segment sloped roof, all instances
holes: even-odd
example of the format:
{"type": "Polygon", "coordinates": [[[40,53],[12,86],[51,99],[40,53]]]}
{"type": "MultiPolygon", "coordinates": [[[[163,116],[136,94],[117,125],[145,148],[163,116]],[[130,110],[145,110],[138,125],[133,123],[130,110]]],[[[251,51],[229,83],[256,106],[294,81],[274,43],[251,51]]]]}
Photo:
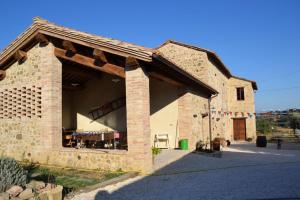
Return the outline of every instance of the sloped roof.
{"type": "Polygon", "coordinates": [[[218,55],[213,51],[203,48],[187,44],[172,40],[167,40],[167,41],[157,48],[155,49],[158,49],[170,43],[175,44],[189,48],[200,51],[206,52],[208,55],[209,56],[213,57],[218,63],[221,71],[228,77],[230,78],[231,77],[246,81],[251,82],[254,90],[258,90],[258,88],[256,82],[252,80],[250,80],[240,77],[232,75],[232,74],[230,71],[226,66],[218,55]]]}
{"type": "Polygon", "coordinates": [[[46,20],[42,19],[38,17],[33,18],[34,23],[20,35],[9,45],[0,53],[0,68],[6,59],[14,54],[16,50],[21,48],[24,43],[28,42],[34,38],[38,33],[42,33],[50,36],[57,37],[63,39],[67,39],[73,42],[84,45],[88,44],[95,47],[101,47],[105,48],[105,51],[117,54],[126,54],[133,57],[146,61],[152,61],[152,54],[154,50],[149,48],[144,47],[121,41],[109,38],[99,36],[71,29],[51,23],[46,20]]]}
{"type": "MultiPolygon", "coordinates": [[[[28,28],[21,34],[9,45],[0,53],[0,68],[4,67],[6,63],[5,63],[9,58],[13,57],[17,50],[22,49],[27,44],[33,41],[38,42],[34,39],[39,33],[64,40],[67,40],[84,46],[88,46],[94,48],[100,49],[107,52],[118,55],[128,57],[130,56],[143,61],[150,62],[154,59],[158,59],[168,65],[173,69],[178,68],[177,71],[181,73],[183,76],[187,76],[201,86],[205,88],[212,93],[217,93],[217,91],[208,85],[199,80],[196,81],[196,78],[191,74],[187,72],[182,72],[182,70],[177,66],[169,60],[160,55],[157,49],[148,48],[114,39],[109,38],[96,35],[60,26],[46,20],[42,19],[36,16],[33,20],[33,24],[28,28]]],[[[209,50],[202,48],[178,42],[171,40],[169,40],[160,46],[172,43],[202,51],[207,52],[211,56],[215,58],[218,63],[221,67],[223,71],[227,76],[232,77],[231,73],[218,56],[213,52],[209,50]]],[[[255,81],[251,81],[256,89],[257,87],[255,81]]],[[[250,80],[244,79],[242,79],[248,81],[250,80]]]]}
{"type": "Polygon", "coordinates": [[[192,49],[205,52],[210,56],[216,59],[217,62],[219,63],[220,69],[224,74],[230,77],[232,75],[230,71],[225,65],[218,55],[214,52],[210,50],[203,48],[187,44],[183,43],[173,40],[167,40],[167,41],[157,48],[158,49],[170,43],[176,44],[182,46],[192,49]]]}
{"type": "Polygon", "coordinates": [[[0,53],[0,68],[8,68],[6,61],[13,57],[16,52],[21,49],[25,47],[25,45],[33,42],[37,43],[35,38],[39,33],[47,35],[51,37],[58,38],[63,40],[67,40],[81,45],[99,49],[114,54],[126,57],[130,56],[143,61],[148,62],[152,62],[153,58],[160,61],[165,64],[170,66],[169,68],[178,72],[183,76],[187,77],[210,94],[214,94],[218,92],[217,91],[196,78],[191,74],[181,69],[177,66],[171,62],[167,62],[159,55],[155,54],[156,50],[118,40],[91,34],[60,26],[38,17],[33,18],[34,23],[21,34],[9,45],[0,53]]]}
{"type": "Polygon", "coordinates": [[[252,86],[254,90],[258,90],[258,89],[257,85],[255,81],[251,80],[236,76],[232,76],[232,78],[234,78],[242,80],[249,82],[251,82],[252,86]]]}

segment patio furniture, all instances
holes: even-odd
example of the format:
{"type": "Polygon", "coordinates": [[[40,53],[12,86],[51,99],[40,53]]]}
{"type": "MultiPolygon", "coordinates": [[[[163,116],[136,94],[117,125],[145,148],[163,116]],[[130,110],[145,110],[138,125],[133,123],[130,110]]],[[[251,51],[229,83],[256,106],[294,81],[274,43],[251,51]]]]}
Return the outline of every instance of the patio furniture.
{"type": "Polygon", "coordinates": [[[165,148],[170,148],[169,141],[169,139],[168,134],[156,134],[154,140],[154,145],[156,148],[160,148],[158,146],[160,142],[166,143],[165,144],[165,148]]]}
{"type": "Polygon", "coordinates": [[[112,131],[84,131],[80,132],[73,132],[73,134],[72,134],[76,139],[78,142],[78,148],[85,148],[83,147],[90,148],[95,148],[97,147],[99,143],[101,143],[103,148],[112,148],[116,149],[119,142],[125,138],[125,133],[123,133],[112,131]]]}
{"type": "Polygon", "coordinates": [[[73,136],[71,135],[65,135],[64,138],[67,142],[65,145],[68,147],[73,147],[73,144],[77,143],[73,140],[73,136]]]}

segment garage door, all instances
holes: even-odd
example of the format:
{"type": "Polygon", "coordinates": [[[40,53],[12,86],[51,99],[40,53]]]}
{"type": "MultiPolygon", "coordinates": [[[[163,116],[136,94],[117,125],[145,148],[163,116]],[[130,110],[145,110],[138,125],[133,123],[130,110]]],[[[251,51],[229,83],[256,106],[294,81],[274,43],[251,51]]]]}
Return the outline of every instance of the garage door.
{"type": "Polygon", "coordinates": [[[246,119],[242,118],[244,119],[233,119],[234,136],[234,140],[246,140],[246,119]]]}

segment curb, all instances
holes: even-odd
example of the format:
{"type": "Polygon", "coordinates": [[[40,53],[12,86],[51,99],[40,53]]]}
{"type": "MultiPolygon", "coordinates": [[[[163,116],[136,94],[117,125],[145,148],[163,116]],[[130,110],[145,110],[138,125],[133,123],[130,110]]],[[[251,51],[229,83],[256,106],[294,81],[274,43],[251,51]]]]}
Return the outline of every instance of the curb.
{"type": "Polygon", "coordinates": [[[105,187],[109,185],[116,184],[116,183],[124,181],[130,178],[133,178],[139,175],[139,173],[137,172],[129,172],[125,174],[111,179],[105,181],[97,184],[85,187],[74,193],[77,195],[81,193],[85,193],[88,192],[105,187]]]}

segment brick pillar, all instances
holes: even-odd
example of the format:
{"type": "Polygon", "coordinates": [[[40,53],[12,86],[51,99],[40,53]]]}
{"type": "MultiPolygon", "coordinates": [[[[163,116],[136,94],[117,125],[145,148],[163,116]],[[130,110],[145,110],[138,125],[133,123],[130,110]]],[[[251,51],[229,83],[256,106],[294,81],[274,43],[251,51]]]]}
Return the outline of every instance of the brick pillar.
{"type": "Polygon", "coordinates": [[[194,147],[193,143],[194,143],[192,135],[192,104],[192,97],[190,93],[188,91],[184,90],[185,91],[179,91],[178,108],[178,124],[179,140],[184,139],[188,139],[189,141],[189,149],[193,149],[194,147]]]}
{"type": "Polygon", "coordinates": [[[43,76],[41,77],[42,97],[42,112],[43,128],[41,131],[41,138],[44,143],[44,148],[58,148],[62,147],[62,64],[57,58],[54,54],[54,46],[50,43],[45,47],[41,47],[40,52],[40,61],[39,65],[41,66],[43,76]]]}
{"type": "Polygon", "coordinates": [[[152,157],[151,144],[150,121],[150,110],[149,79],[142,68],[133,58],[129,63],[127,62],[125,70],[126,70],[126,101],[127,123],[127,130],[128,152],[129,156],[127,161],[128,163],[129,169],[142,171],[143,172],[150,172],[152,169],[152,157]]]}

